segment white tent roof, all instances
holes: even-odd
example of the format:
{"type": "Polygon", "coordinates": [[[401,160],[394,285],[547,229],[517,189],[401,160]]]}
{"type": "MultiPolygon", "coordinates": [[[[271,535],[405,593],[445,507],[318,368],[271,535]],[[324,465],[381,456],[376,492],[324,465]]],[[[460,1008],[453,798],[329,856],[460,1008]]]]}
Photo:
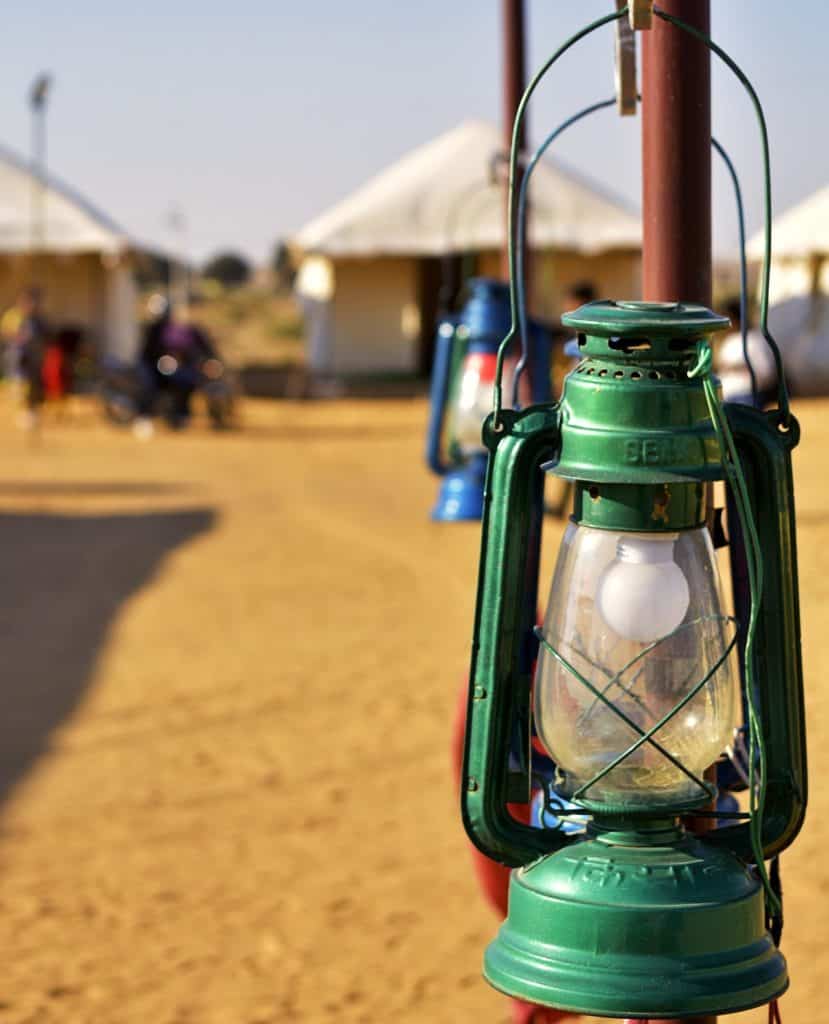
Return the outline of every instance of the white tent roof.
{"type": "MultiPolygon", "coordinates": [[[[774,219],[772,227],[772,250],[774,258],[804,258],[813,255],[829,254],[829,184],[774,219]]],[[[748,256],[752,259],[763,259],[764,238],[762,229],[749,240],[747,247],[748,256]]]]}
{"type": "MultiPolygon", "coordinates": [[[[399,254],[437,255],[453,251],[494,249],[501,246],[504,235],[503,187],[490,181],[492,158],[503,149],[501,135],[493,125],[478,121],[469,121],[413,150],[304,227],[292,240],[300,248],[333,256],[361,256],[399,254]]],[[[542,160],[534,171],[530,186],[530,236],[535,246],[573,249],[585,253],[621,248],[639,248],[641,240],[640,218],[618,200],[607,195],[596,185],[553,162],[542,160]]]]}
{"type": "MultiPolygon", "coordinates": [[[[115,252],[131,247],[131,241],[115,223],[72,190],[48,175],[44,200],[45,226],[43,248],[54,252],[115,252]]],[[[31,245],[31,216],[35,179],[26,162],[6,148],[0,145],[0,252],[26,251],[31,245]]]]}

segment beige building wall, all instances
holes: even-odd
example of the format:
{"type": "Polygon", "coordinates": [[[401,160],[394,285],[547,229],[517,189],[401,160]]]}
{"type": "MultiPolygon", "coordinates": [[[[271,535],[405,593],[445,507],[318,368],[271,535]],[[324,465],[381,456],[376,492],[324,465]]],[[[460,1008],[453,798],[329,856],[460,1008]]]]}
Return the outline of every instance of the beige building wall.
{"type": "MultiPolygon", "coordinates": [[[[568,288],[577,282],[588,281],[594,284],[598,298],[636,299],[641,297],[641,253],[637,250],[619,250],[587,255],[571,251],[554,250],[532,253],[532,286],[530,300],[530,313],[544,320],[556,321],[563,311],[562,304],[568,288]]],[[[500,276],[500,252],[487,252],[479,256],[477,273],[482,276],[500,276]]]]}
{"type": "Polygon", "coordinates": [[[131,271],[127,264],[114,260],[111,265],[105,265],[99,253],[51,254],[38,257],[34,267],[28,254],[0,254],[0,312],[8,309],[15,301],[21,289],[35,282],[43,288],[45,313],[53,328],[78,327],[84,331],[86,339],[101,349],[116,347],[119,355],[131,356],[136,335],[134,297],[131,271]]]}
{"type": "MultiPolygon", "coordinates": [[[[418,370],[421,332],[422,300],[418,258],[392,257],[333,259],[311,255],[302,263],[296,287],[304,308],[310,368],[316,372],[348,375],[363,373],[412,373],[418,370]],[[324,283],[315,272],[325,269],[324,283]]],[[[575,282],[592,281],[600,298],[639,298],[641,293],[641,256],[635,249],[588,255],[567,251],[551,251],[533,254],[533,286],[530,312],[544,320],[556,323],[562,311],[563,296],[575,282]]],[[[493,251],[477,255],[475,272],[477,276],[500,276],[500,254],[493,251]]]]}
{"type": "Polygon", "coordinates": [[[334,289],[331,307],[331,373],[413,372],[417,366],[420,321],[417,264],[413,258],[384,257],[375,259],[346,259],[334,261],[334,289]]]}

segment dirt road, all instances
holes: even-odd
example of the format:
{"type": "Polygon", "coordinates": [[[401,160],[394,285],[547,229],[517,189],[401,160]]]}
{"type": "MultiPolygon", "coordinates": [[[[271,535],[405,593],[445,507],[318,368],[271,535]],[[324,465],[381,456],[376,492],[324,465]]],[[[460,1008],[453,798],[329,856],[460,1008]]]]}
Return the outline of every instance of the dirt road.
{"type": "MultiPolygon", "coordinates": [[[[479,539],[477,525],[436,526],[427,519],[436,486],[421,465],[425,406],[421,402],[251,405],[243,433],[162,435],[145,445],[103,426],[87,412],[47,429],[35,448],[13,429],[10,410],[0,407],[4,454],[0,467],[0,632],[4,657],[0,704],[0,943],[0,1024],[324,1024],[454,1024],[505,1021],[504,1003],[480,980],[480,955],[496,924],[473,885],[448,768],[449,721],[467,660],[479,539]]],[[[786,936],[794,987],[781,1005],[787,1024],[820,1020],[829,939],[827,833],[822,768],[829,765],[829,707],[823,682],[829,668],[829,635],[824,623],[829,591],[829,403],[803,406],[804,442],[797,461],[803,603],[813,787],[808,826],[785,862],[786,936]]],[[[544,559],[549,572],[556,539],[553,525],[544,559]]],[[[731,1018],[743,1024],[765,1020],[756,1012],[731,1018]]]]}

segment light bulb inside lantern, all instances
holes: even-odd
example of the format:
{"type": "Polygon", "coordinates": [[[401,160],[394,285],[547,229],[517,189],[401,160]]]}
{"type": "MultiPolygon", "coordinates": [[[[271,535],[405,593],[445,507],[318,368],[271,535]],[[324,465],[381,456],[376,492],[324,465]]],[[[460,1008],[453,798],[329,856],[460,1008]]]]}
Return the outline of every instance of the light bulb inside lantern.
{"type": "Polygon", "coordinates": [[[674,549],[678,534],[661,535],[628,535],[618,541],[615,561],[605,569],[599,581],[596,597],[597,609],[604,620],[619,636],[628,640],[650,643],[670,634],[682,623],[691,601],[687,579],[674,560],[674,549]]]}

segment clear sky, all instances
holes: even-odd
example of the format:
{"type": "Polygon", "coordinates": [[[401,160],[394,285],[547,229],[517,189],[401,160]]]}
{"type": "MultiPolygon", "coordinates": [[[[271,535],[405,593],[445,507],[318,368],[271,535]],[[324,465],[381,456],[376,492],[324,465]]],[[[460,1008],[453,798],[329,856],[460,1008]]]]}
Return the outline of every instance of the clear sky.
{"type": "MultiPolygon", "coordinates": [[[[188,218],[191,251],[198,259],[229,245],[262,260],[277,237],[287,235],[410,148],[468,118],[500,118],[499,0],[209,0],[146,0],[132,5],[102,0],[9,0],[5,8],[3,57],[0,63],[0,140],[24,153],[30,141],[26,91],[36,72],[48,68],[56,77],[49,115],[49,161],[54,171],[89,197],[138,238],[169,246],[168,210],[177,203],[188,218]]],[[[829,36],[829,3],[812,0],[787,5],[775,0],[712,0],[714,36],[745,67],[766,106],[772,144],[776,207],[779,211],[829,180],[829,141],[823,110],[829,78],[825,41],[829,36]]],[[[639,206],[639,121],[603,112],[570,132],[556,152],[569,163],[639,206]]],[[[576,109],[613,93],[612,34],[607,28],[565,58],[529,113],[532,141],[576,109]]],[[[714,82],[714,131],[731,152],[744,180],[750,230],[761,224],[759,148],[753,115],[739,88],[717,67],[714,82]]],[[[535,66],[580,24],[611,9],[611,0],[528,0],[531,64],[535,66]]],[[[715,245],[721,254],[735,246],[735,222],[727,180],[716,170],[715,245]]]]}

